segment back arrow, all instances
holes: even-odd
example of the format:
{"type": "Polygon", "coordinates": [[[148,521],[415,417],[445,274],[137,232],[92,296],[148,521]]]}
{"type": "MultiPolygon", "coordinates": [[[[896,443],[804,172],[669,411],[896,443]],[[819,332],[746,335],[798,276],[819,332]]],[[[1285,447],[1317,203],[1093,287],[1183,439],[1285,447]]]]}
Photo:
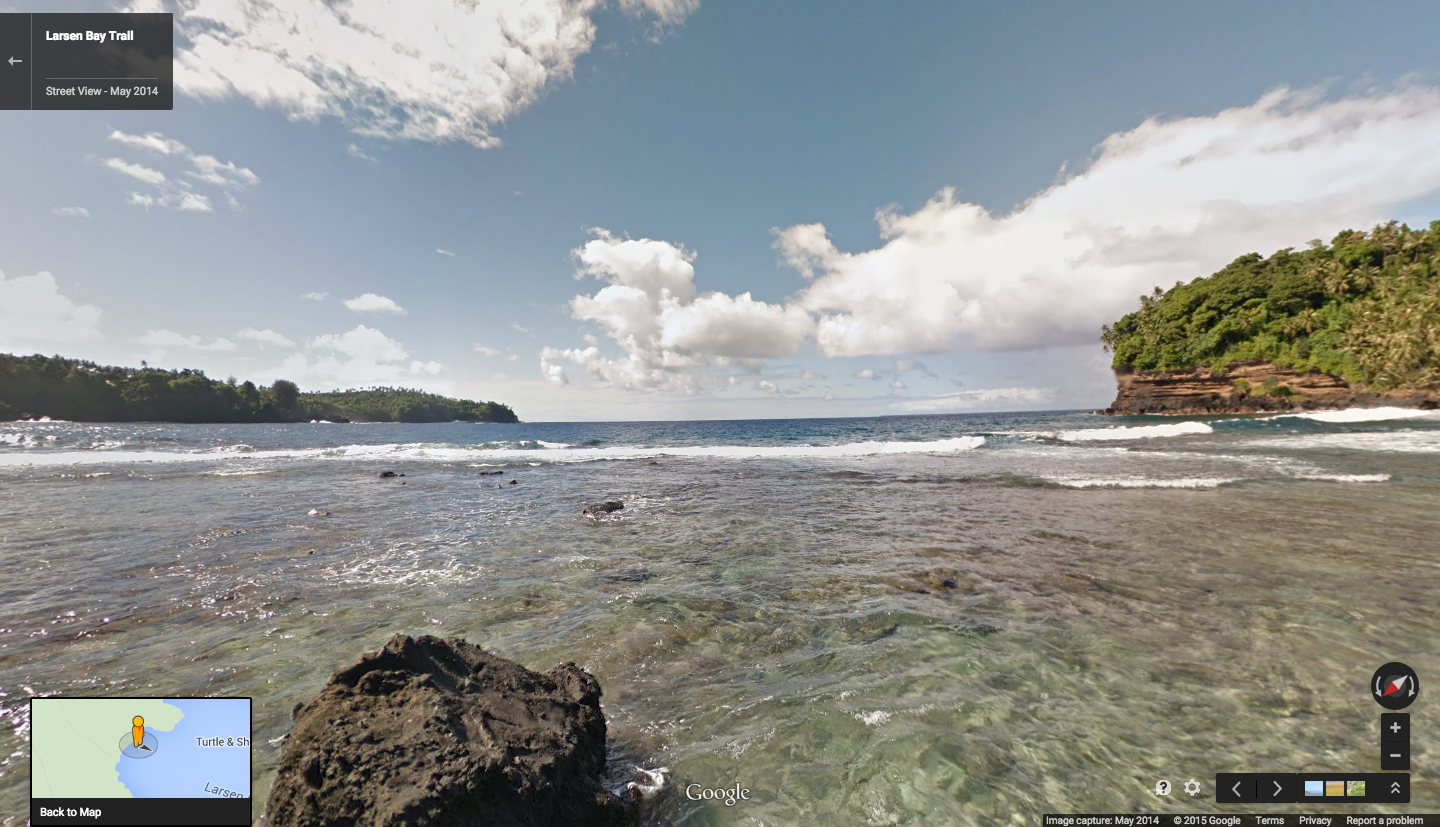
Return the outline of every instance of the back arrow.
{"type": "Polygon", "coordinates": [[[7,62],[12,66],[17,63],[23,63],[23,60],[12,57],[7,62]]]}
{"type": "Polygon", "coordinates": [[[1232,789],[1237,799],[1241,794],[1239,790],[1239,787],[1242,782],[1236,782],[1232,789]]]}

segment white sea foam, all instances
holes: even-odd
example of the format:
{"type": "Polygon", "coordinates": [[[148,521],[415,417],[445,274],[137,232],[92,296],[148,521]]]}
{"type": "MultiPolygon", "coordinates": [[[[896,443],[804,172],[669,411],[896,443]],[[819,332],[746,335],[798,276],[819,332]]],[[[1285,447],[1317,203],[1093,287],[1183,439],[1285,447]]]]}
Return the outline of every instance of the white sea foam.
{"type": "Polygon", "coordinates": [[[20,445],[26,442],[26,435],[22,433],[0,433],[0,444],[7,445],[20,445]]]}
{"type": "Polygon", "coordinates": [[[1202,422],[1189,421],[1145,426],[1132,426],[1064,431],[1058,434],[1059,439],[1067,441],[1106,441],[1144,439],[1213,433],[1212,426],[1202,422]]]}
{"type": "Polygon", "coordinates": [[[922,442],[871,441],[828,446],[742,446],[738,445],[650,447],[542,448],[482,448],[424,444],[350,445],[323,449],[257,450],[247,445],[226,446],[189,452],[161,451],[59,451],[43,454],[0,454],[0,467],[54,466],[108,464],[210,462],[239,459],[254,460],[356,460],[466,462],[493,460],[544,461],[562,463],[650,458],[666,456],[721,459],[792,458],[840,458],[882,455],[917,454],[950,454],[980,447],[985,437],[970,436],[922,442]]]}
{"type": "Polygon", "coordinates": [[[1340,482],[1367,483],[1372,482],[1385,482],[1391,480],[1391,475],[1383,473],[1375,474],[1341,474],[1307,473],[1296,475],[1301,479],[1340,482]]]}
{"type": "Polygon", "coordinates": [[[1161,479],[1137,477],[1109,478],[1080,478],[1046,477],[1048,481],[1068,487],[1077,488],[1162,488],[1207,489],[1230,483],[1238,482],[1238,478],[1223,478],[1215,477],[1172,479],[1161,479]]]}
{"type": "Polygon", "coordinates": [[[1393,453],[1440,453],[1440,430],[1412,430],[1295,435],[1253,440],[1243,443],[1246,447],[1272,449],[1297,450],[1334,449],[1393,453]]]}
{"type": "Polygon", "coordinates": [[[877,710],[872,712],[862,713],[855,713],[854,717],[869,726],[877,727],[888,721],[892,715],[889,711],[877,710]]]}
{"type": "Polygon", "coordinates": [[[1326,423],[1353,423],[1425,418],[1440,418],[1440,412],[1425,410],[1391,407],[1353,408],[1341,410],[1308,412],[1292,414],[1283,414],[1268,418],[1291,418],[1306,419],[1326,423]]]}

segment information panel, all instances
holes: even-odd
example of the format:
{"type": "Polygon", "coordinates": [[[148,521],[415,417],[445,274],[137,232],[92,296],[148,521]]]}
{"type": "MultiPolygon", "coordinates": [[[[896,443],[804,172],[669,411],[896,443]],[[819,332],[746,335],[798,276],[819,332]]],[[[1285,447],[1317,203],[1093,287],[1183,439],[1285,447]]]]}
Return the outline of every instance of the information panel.
{"type": "Polygon", "coordinates": [[[167,13],[0,13],[0,109],[65,110],[169,110],[173,108],[173,15],[167,13]]]}

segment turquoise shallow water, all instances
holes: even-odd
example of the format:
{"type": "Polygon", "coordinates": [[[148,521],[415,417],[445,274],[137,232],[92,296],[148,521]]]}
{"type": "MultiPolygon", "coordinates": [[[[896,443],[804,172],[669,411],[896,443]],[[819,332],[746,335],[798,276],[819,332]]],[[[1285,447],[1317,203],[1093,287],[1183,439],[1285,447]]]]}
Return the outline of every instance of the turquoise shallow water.
{"type": "MultiPolygon", "coordinates": [[[[1073,413],[714,423],[215,426],[0,423],[0,555],[9,573],[0,594],[0,812],[5,824],[23,823],[29,787],[27,707],[30,695],[241,695],[255,698],[255,816],[260,817],[293,705],[314,694],[333,671],[397,632],[459,635],[540,670],[573,659],[600,677],[611,731],[613,783],[635,778],[635,767],[668,767],[668,783],[647,801],[648,824],[1032,824],[1045,811],[1220,810],[1208,800],[1216,771],[1375,770],[1379,708],[1365,694],[1371,671],[1389,659],[1438,675],[1435,537],[1440,536],[1440,418],[1380,413],[1348,418],[1114,419],[1073,413]],[[748,787],[752,799],[733,807],[685,799],[686,784],[748,787]],[[1194,779],[1204,782],[1201,797],[1153,796],[1156,779],[1194,779]],[[580,507],[607,498],[627,503],[612,521],[581,519],[580,507]]],[[[1390,809],[1426,812],[1440,805],[1428,733],[1440,723],[1423,700],[1414,707],[1413,804],[1390,809]]]]}

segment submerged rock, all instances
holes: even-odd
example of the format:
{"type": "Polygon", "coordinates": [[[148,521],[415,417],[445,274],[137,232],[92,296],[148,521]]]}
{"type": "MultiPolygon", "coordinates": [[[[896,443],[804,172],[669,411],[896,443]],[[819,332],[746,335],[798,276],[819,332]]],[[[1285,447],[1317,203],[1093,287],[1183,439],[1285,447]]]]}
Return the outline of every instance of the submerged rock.
{"type": "Polygon", "coordinates": [[[593,676],[569,662],[541,675],[458,638],[395,636],[379,651],[336,673],[315,699],[298,707],[267,807],[267,823],[279,827],[361,827],[493,825],[500,827],[616,827],[633,822],[634,808],[600,785],[605,763],[606,724],[599,703],[601,689],[593,676]]]}
{"type": "Polygon", "coordinates": [[[597,518],[624,509],[624,502],[616,501],[607,501],[602,503],[586,506],[582,511],[582,515],[591,518],[597,518]]]}
{"type": "Polygon", "coordinates": [[[405,477],[405,474],[387,470],[379,473],[379,478],[386,478],[405,477]]]}

